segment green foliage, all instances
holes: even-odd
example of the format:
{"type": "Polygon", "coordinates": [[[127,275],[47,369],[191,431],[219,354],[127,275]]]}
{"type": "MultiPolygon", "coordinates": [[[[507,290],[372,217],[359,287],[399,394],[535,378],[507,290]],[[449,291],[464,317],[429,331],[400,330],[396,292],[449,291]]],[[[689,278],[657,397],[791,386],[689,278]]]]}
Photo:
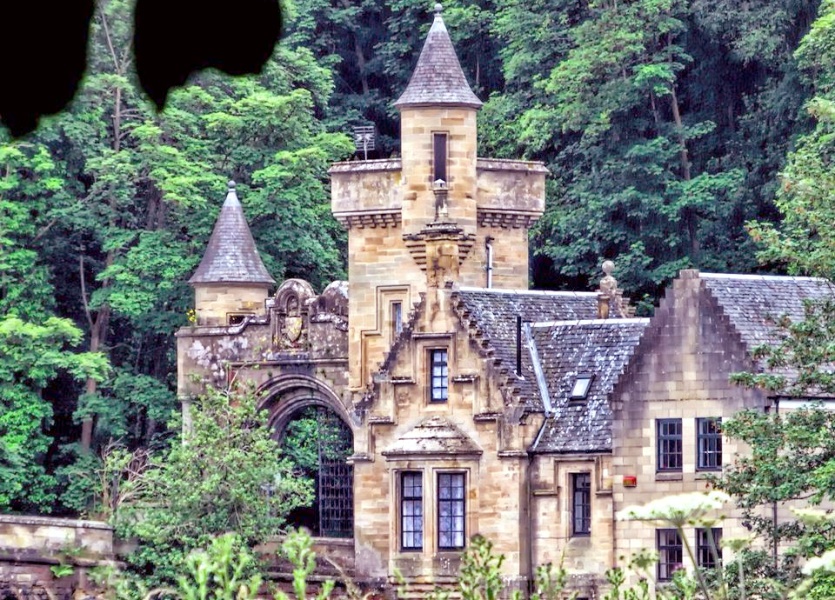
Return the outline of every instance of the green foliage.
{"type": "Polygon", "coordinates": [[[53,416],[52,405],[41,396],[46,386],[62,373],[76,380],[91,377],[101,380],[107,374],[108,364],[103,355],[96,353],[77,353],[72,349],[81,342],[82,332],[67,319],[50,317],[40,323],[28,322],[11,313],[0,318],[0,510],[50,511],[56,492],[55,479],[45,468],[44,457],[50,445],[50,439],[46,432],[53,416]]]}
{"type": "Polygon", "coordinates": [[[724,433],[751,446],[751,455],[740,457],[717,481],[718,486],[734,496],[747,521],[752,524],[754,531],[772,542],[797,541],[802,538],[797,550],[804,556],[809,556],[828,548],[835,539],[831,525],[823,524],[817,528],[792,520],[781,521],[775,526],[770,511],[762,509],[791,500],[806,499],[815,503],[835,497],[835,490],[831,478],[835,463],[835,416],[819,407],[789,411],[783,414],[744,411],[723,425],[724,433]]]}
{"type": "Polygon", "coordinates": [[[263,581],[256,569],[256,559],[235,534],[224,534],[212,540],[207,549],[195,551],[189,554],[184,565],[184,573],[177,578],[176,594],[183,600],[251,600],[256,599],[263,581]]]}
{"type": "Polygon", "coordinates": [[[505,556],[493,554],[493,543],[480,535],[476,535],[471,538],[467,551],[462,555],[459,583],[460,592],[463,600],[496,600],[502,591],[501,567],[505,556]]]}
{"type": "MultiPolygon", "coordinates": [[[[47,121],[25,142],[0,137],[0,315],[12,310],[22,321],[40,324],[56,313],[79,326],[77,349],[63,348],[79,362],[86,360],[81,349],[105,354],[114,368],[107,378],[84,376],[80,381],[49,385],[60,369],[37,386],[47,397],[32,400],[29,430],[44,429],[25,460],[37,462],[42,473],[69,483],[77,460],[81,471],[93,468],[89,458],[115,438],[132,448],[160,444],[171,411],[178,407],[174,390],[175,357],[173,332],[184,323],[194,295],[186,283],[200,260],[223,199],[227,179],[235,179],[264,261],[276,279],[301,275],[318,288],[344,275],[345,233],[330,214],[327,165],[348,155],[353,148],[347,135],[327,131],[323,118],[333,91],[332,72],[304,47],[280,44],[260,76],[232,78],[209,72],[192,78],[189,85],[171,94],[166,110],[158,114],[136,87],[131,46],[131,1],[108,0],[99,4],[92,24],[88,75],[68,111],[47,121]],[[61,426],[49,431],[52,415],[61,426]]],[[[86,505],[79,485],[71,485],[64,499],[29,494],[40,510],[78,509],[86,505]]]]}
{"type": "MultiPolygon", "coordinates": [[[[292,584],[296,600],[307,600],[307,583],[316,568],[316,556],[312,548],[312,538],[306,530],[302,529],[290,532],[282,546],[282,553],[289,560],[293,567],[293,575],[292,584]]],[[[328,579],[323,582],[319,591],[314,600],[326,600],[330,597],[335,585],[334,580],[328,579]]],[[[288,596],[279,590],[275,595],[276,600],[288,600],[288,596]]]]}
{"type": "Polygon", "coordinates": [[[780,227],[760,222],[748,223],[753,237],[761,245],[760,259],[785,266],[792,272],[832,277],[835,272],[835,255],[830,225],[835,205],[833,194],[833,148],[835,116],[835,88],[835,71],[832,60],[835,53],[835,3],[825,0],[820,6],[820,11],[808,34],[801,41],[795,55],[806,80],[814,89],[814,95],[806,104],[806,109],[815,122],[814,130],[799,139],[795,148],[789,155],[786,166],[781,175],[781,183],[777,196],[777,206],[783,218],[780,227]]]}
{"type": "MultiPolygon", "coordinates": [[[[139,538],[139,548],[129,558],[133,572],[146,574],[153,585],[172,581],[191,550],[206,546],[214,536],[230,531],[236,533],[247,546],[251,547],[278,531],[289,511],[312,502],[312,489],[309,481],[296,479],[288,461],[283,458],[263,414],[257,411],[254,394],[242,390],[234,393],[211,391],[193,406],[191,428],[182,440],[175,441],[168,451],[151,457],[138,477],[123,476],[119,484],[119,497],[113,519],[121,535],[139,538]],[[275,484],[268,503],[264,491],[265,484],[275,484]]],[[[124,454],[120,453],[108,459],[120,463],[106,468],[128,474],[124,454]]]]}

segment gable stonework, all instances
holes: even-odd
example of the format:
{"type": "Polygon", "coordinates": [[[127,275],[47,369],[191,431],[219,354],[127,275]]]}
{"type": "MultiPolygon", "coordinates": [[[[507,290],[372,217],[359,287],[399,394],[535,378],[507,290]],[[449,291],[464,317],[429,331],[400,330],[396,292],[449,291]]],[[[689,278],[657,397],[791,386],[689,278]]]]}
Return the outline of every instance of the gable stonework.
{"type": "MultiPolygon", "coordinates": [[[[757,391],[744,389],[729,382],[731,373],[754,370],[756,366],[738,331],[733,326],[724,309],[711,294],[697,272],[686,270],[667,292],[644,335],[632,361],[610,397],[613,414],[613,447],[612,486],[615,512],[632,505],[641,504],[666,495],[711,489],[706,480],[713,471],[697,469],[696,418],[720,418],[726,421],[743,408],[765,408],[765,398],[757,391]],[[680,470],[660,471],[657,442],[659,420],[681,419],[682,462],[680,470]],[[628,477],[636,477],[636,487],[626,487],[623,480],[628,477]]],[[[656,548],[655,528],[647,523],[616,521],[615,526],[616,554],[627,556],[643,548],[656,548]]],[[[722,524],[724,536],[745,537],[749,533],[737,518],[728,518],[722,524]]],[[[729,439],[724,439],[722,451],[723,464],[731,462],[735,453],[746,451],[729,439]]],[[[695,532],[691,529],[688,540],[695,547],[695,532]]]]}

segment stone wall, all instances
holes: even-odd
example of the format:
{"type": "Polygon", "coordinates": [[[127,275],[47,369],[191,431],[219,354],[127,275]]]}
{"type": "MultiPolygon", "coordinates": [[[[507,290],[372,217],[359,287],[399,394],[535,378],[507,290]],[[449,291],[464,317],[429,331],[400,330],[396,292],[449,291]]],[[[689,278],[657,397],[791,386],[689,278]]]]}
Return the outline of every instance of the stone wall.
{"type": "Polygon", "coordinates": [[[533,540],[533,565],[551,563],[555,565],[563,564],[570,575],[569,585],[578,592],[579,597],[591,598],[605,580],[605,571],[615,565],[614,549],[611,457],[607,455],[536,455],[531,473],[532,515],[531,533],[533,540]],[[591,475],[590,505],[591,519],[589,535],[574,535],[572,529],[572,519],[574,512],[572,504],[572,474],[587,473],[591,475]]]}
{"type": "Polygon", "coordinates": [[[99,522],[45,517],[0,515],[0,594],[20,599],[61,600],[72,598],[77,589],[90,592],[95,588],[89,578],[90,569],[98,567],[119,567],[114,554],[113,530],[109,525],[99,522]]]}
{"type": "Polygon", "coordinates": [[[268,287],[264,286],[223,284],[213,285],[198,284],[194,286],[195,292],[195,307],[197,322],[200,326],[225,326],[230,324],[230,317],[234,316],[253,315],[263,316],[265,312],[265,301],[268,296],[268,287]]]}
{"type": "MultiPolygon", "coordinates": [[[[730,384],[730,373],[755,369],[745,349],[694,272],[685,271],[667,292],[635,353],[635,357],[613,393],[613,494],[615,511],[674,494],[707,490],[709,472],[696,469],[696,418],[718,418],[728,420],[742,408],[763,408],[765,399],[758,392],[730,384]],[[666,472],[658,470],[657,419],[682,419],[683,466],[680,472],[666,472]],[[625,485],[625,478],[633,478],[636,485],[625,485]]],[[[646,523],[619,521],[615,523],[616,554],[627,558],[639,549],[656,549],[656,529],[646,523]]],[[[749,533],[742,525],[739,515],[733,513],[720,524],[725,538],[746,537],[749,533]]],[[[723,463],[730,463],[736,453],[746,451],[726,437],[723,441],[723,463]]],[[[695,531],[690,527],[687,537],[694,548],[695,531]]]]}

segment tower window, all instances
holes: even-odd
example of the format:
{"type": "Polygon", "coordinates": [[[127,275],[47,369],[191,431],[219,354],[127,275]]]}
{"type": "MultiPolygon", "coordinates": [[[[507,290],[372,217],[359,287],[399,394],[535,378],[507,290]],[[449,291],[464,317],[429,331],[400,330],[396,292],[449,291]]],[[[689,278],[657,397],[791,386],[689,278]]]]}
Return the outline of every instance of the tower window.
{"type": "Polygon", "coordinates": [[[447,143],[448,137],[446,133],[433,133],[433,183],[439,179],[448,184],[447,161],[447,143]]]}
{"type": "Polygon", "coordinates": [[[396,301],[391,303],[391,323],[393,340],[397,338],[402,331],[403,324],[402,319],[402,302],[396,301]]]}
{"type": "Polygon", "coordinates": [[[435,349],[429,351],[430,363],[430,400],[433,402],[446,402],[448,398],[448,357],[446,349],[435,349]]]}

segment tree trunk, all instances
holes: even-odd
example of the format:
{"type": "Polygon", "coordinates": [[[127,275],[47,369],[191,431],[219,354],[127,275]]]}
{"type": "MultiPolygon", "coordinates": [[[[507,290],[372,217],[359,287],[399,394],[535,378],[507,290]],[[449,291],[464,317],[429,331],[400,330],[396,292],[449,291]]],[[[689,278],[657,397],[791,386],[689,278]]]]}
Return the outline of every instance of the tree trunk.
{"type": "Polygon", "coordinates": [[[370,92],[370,88],[366,71],[366,61],[362,47],[359,40],[359,36],[354,35],[354,48],[357,60],[357,64],[361,82],[363,95],[367,96],[370,92]]]}
{"type": "MultiPolygon", "coordinates": [[[[89,309],[86,294],[85,275],[83,265],[83,254],[80,258],[80,267],[81,286],[83,302],[90,328],[90,352],[102,352],[106,341],[111,310],[108,304],[103,304],[97,312],[94,320],[89,309]]],[[[82,422],[81,446],[84,451],[91,450],[94,428],[94,417],[88,416],[82,422]]],[[[97,382],[94,378],[88,377],[85,384],[85,394],[92,395],[97,392],[97,382]]],[[[115,256],[112,250],[107,253],[106,268],[112,266],[115,256]]],[[[105,280],[101,288],[106,288],[110,284],[109,280],[105,280]]]]}
{"type": "MultiPolygon", "coordinates": [[[[674,85],[670,93],[671,108],[679,140],[681,171],[683,181],[690,181],[692,177],[688,151],[685,138],[683,124],[678,101],[674,85]]],[[[691,258],[695,259],[700,254],[700,244],[698,238],[698,217],[695,211],[688,209],[684,211],[683,219],[687,228],[688,236],[690,238],[691,258]]]]}

